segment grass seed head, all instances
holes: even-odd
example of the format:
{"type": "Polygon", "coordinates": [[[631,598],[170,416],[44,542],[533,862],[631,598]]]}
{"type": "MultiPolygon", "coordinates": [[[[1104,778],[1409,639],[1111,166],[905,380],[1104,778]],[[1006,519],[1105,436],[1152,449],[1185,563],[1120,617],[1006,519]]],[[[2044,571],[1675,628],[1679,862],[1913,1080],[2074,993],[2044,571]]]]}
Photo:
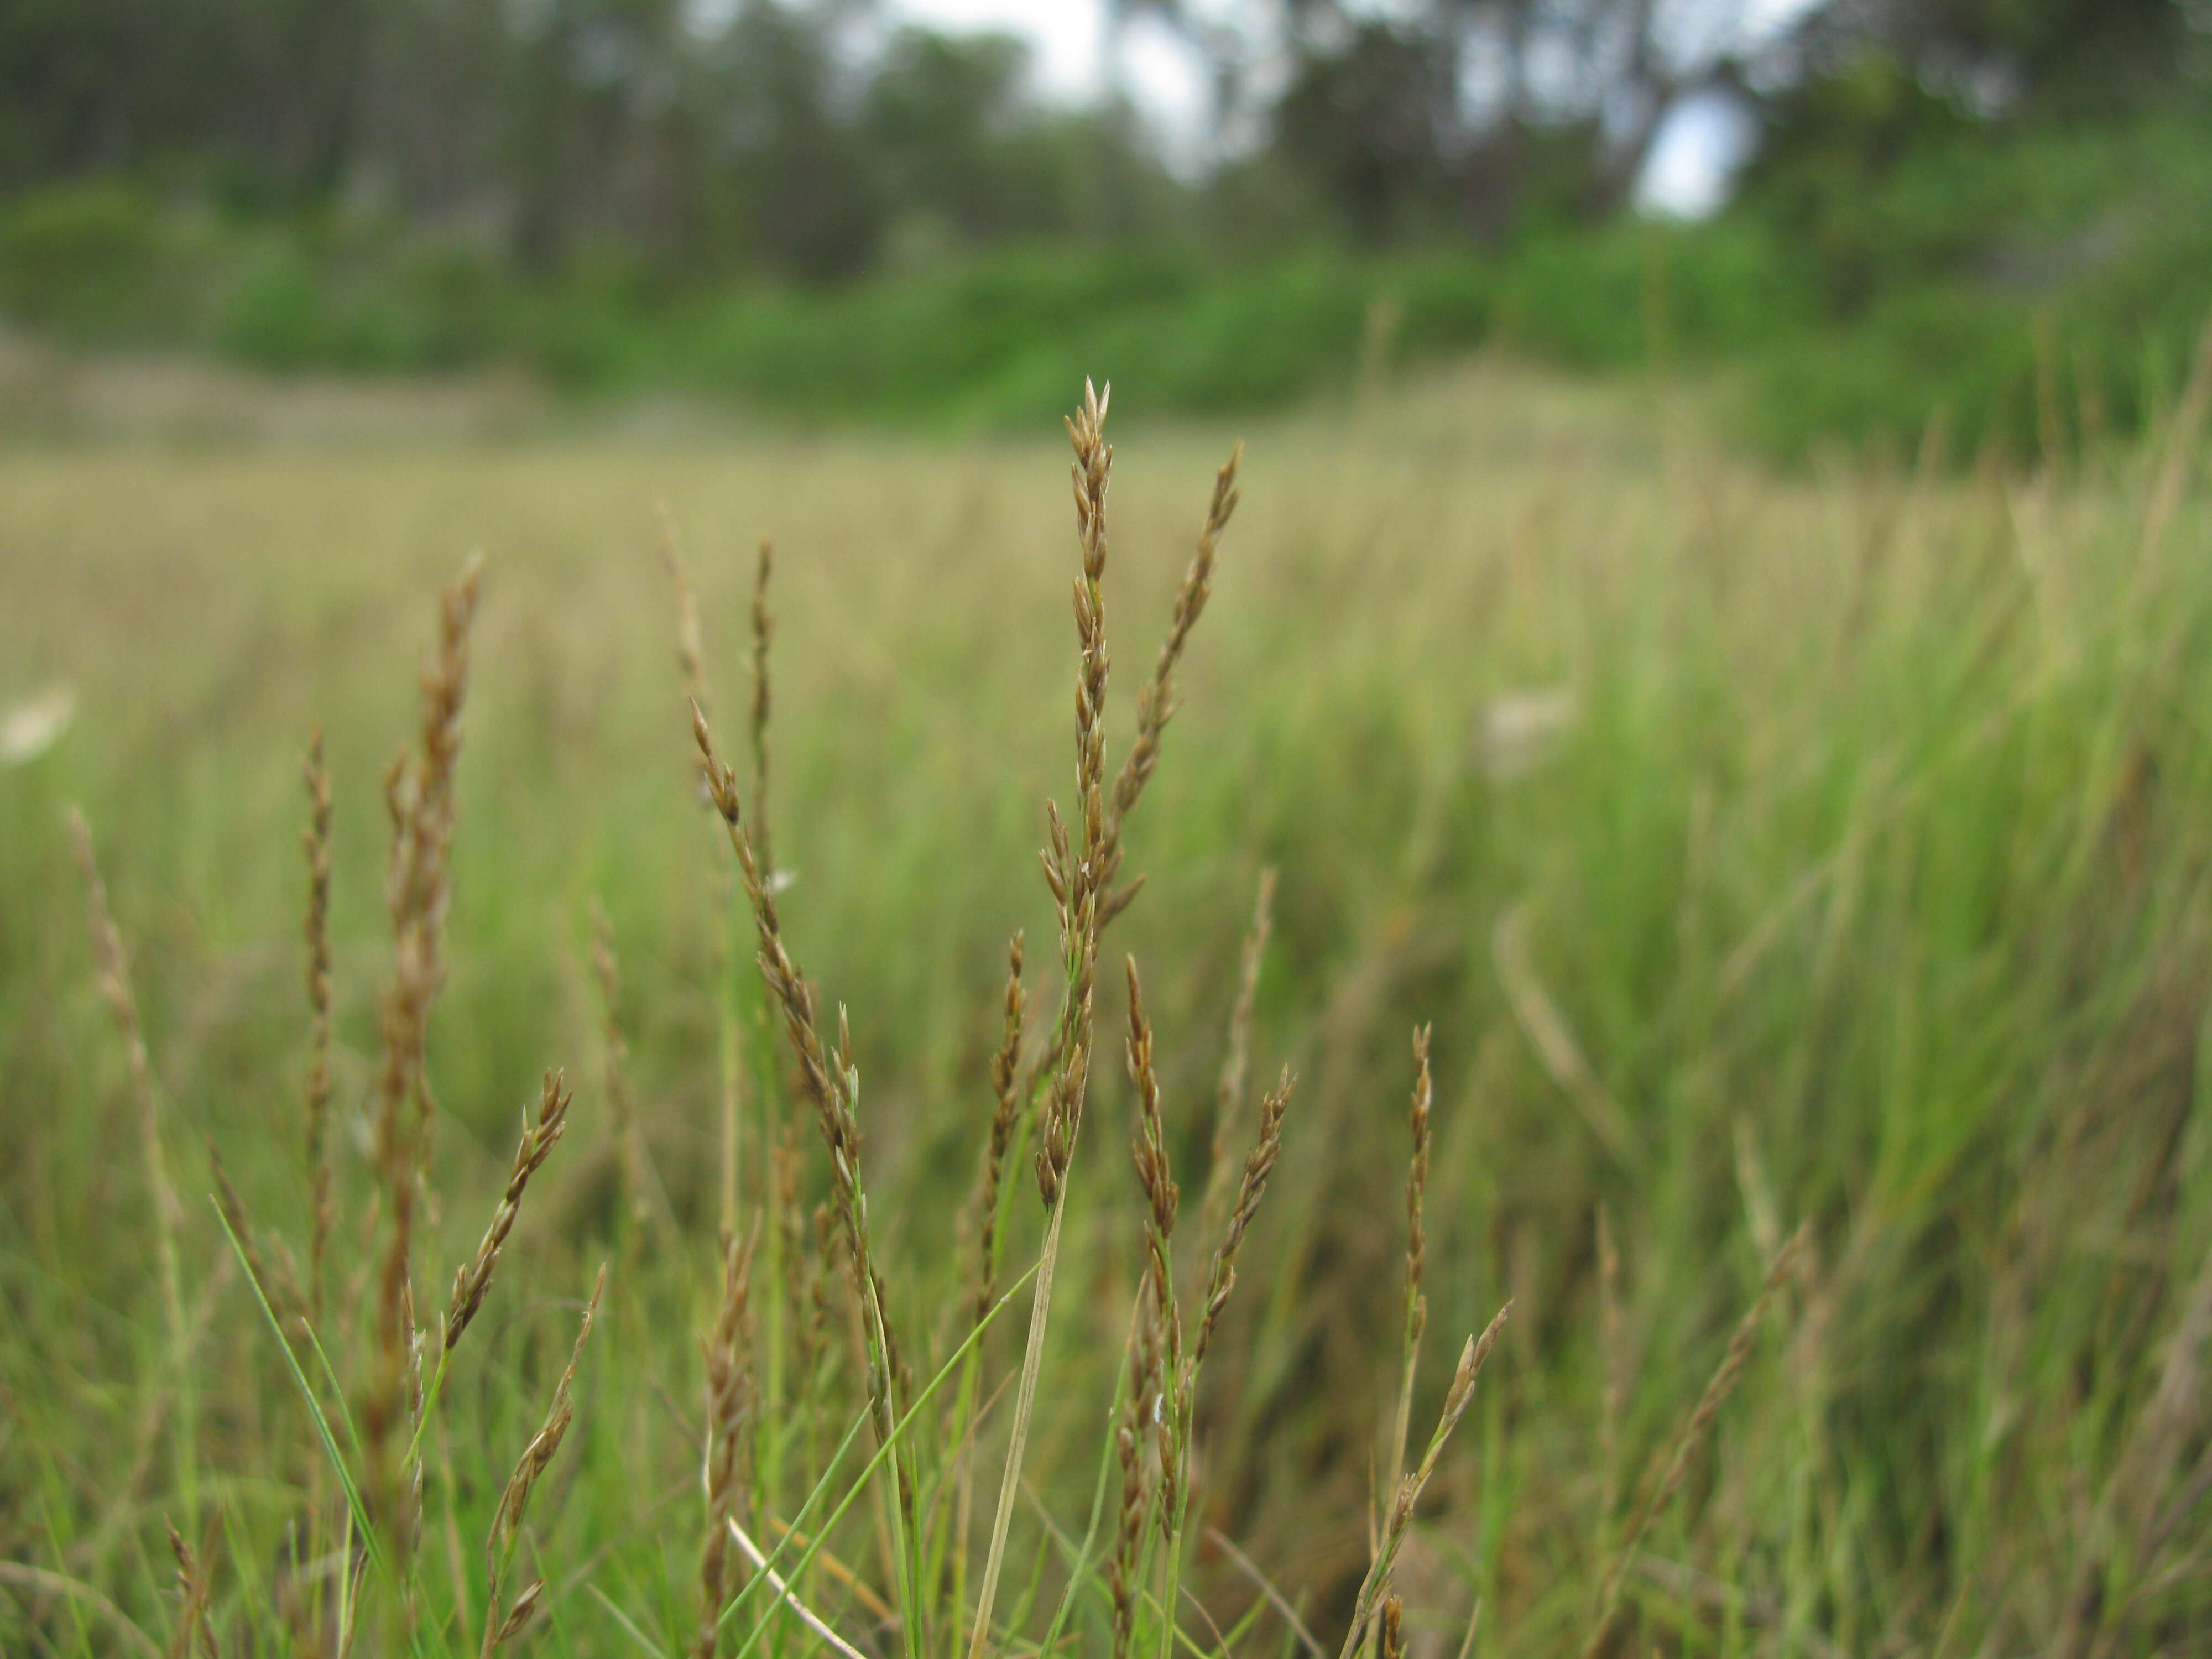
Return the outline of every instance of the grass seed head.
{"type": "Polygon", "coordinates": [[[525,1114],[522,1131],[501,1197],[471,1259],[456,1273],[453,1295],[442,1328],[444,1346],[450,1352],[478,1311],[488,1291],[499,1255],[515,1222],[526,1186],[565,1132],[568,1111],[573,1098],[560,1073],[549,1071],[544,1077],[536,1117],[525,1114]]]}

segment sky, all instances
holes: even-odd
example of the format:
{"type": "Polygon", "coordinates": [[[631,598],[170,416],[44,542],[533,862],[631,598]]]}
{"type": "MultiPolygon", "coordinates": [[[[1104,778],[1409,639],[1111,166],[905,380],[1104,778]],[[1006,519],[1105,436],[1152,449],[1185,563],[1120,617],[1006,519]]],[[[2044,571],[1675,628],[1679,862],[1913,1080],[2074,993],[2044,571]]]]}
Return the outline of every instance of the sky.
{"type": "MultiPolygon", "coordinates": [[[[1033,46],[1037,84],[1048,96],[1079,101],[1097,95],[1103,85],[1103,0],[894,0],[893,9],[940,28],[1003,30],[1024,37],[1033,46]]],[[[1744,111],[1724,99],[1693,97],[1674,111],[1656,139],[1637,196],[1640,205],[1653,212],[1698,217],[1724,203],[1729,177],[1747,154],[1755,136],[1744,111]]],[[[1125,45],[1132,90],[1162,137],[1166,155],[1194,160],[1204,152],[1208,94],[1204,71],[1188,46],[1157,22],[1139,21],[1125,45]]],[[[1744,28],[1753,35],[1770,32],[1792,22],[1819,0],[1748,0],[1744,28]]],[[[1388,9],[1388,0],[1376,0],[1375,9],[1388,9]]]]}

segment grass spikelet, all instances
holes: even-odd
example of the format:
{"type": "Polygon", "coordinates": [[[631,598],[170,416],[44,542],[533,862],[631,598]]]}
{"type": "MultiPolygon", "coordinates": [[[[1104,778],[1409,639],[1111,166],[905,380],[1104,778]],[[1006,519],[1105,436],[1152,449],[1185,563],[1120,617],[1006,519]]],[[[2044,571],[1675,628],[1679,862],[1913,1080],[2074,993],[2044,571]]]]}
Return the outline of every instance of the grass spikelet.
{"type": "Polygon", "coordinates": [[[1510,1314],[1510,1302],[1477,1337],[1471,1337],[1463,1349],[1436,1428],[1417,1468],[1401,1480],[1388,1510],[1375,1559],[1358,1593],[1353,1616],[1340,1658],[1352,1659],[1375,1613],[1378,1598],[1387,1591],[1395,1564],[1414,1515],[1419,1498],[1434,1473],[1444,1449],[1472,1400],[1474,1384],[1510,1314]]]}
{"type": "Polygon", "coordinates": [[[755,916],[762,972],[782,1013],[786,1030],[829,1148],[842,1218],[850,1231],[854,1227],[858,1130],[843,1091],[843,1080],[820,1036],[811,991],[784,945],[775,896],[766,884],[732,771],[717,761],[704,711],[693,704],[694,728],[713,804],[724,822],[755,916]]]}
{"type": "MultiPolygon", "coordinates": [[[[1099,884],[1109,888],[1119,870],[1121,855],[1120,836],[1122,823],[1140,797],[1157,765],[1165,727],[1176,711],[1172,676],[1209,598],[1219,541],[1239,499],[1236,480],[1243,447],[1240,442],[1218,470],[1195,552],[1176,595],[1169,629],[1152,674],[1139,691],[1137,731],[1113,789],[1099,884]]],[[[1102,905],[1101,926],[1109,922],[1134,898],[1138,883],[1109,894],[1102,905]]]]}
{"type": "Polygon", "coordinates": [[[520,1633],[532,1618],[545,1585],[543,1578],[533,1578],[501,1613],[502,1584],[532,1495],[564,1438],[574,1416],[573,1384],[600,1304],[607,1277],[607,1267],[601,1264],[568,1360],[556,1383],[540,1426],[519,1459],[496,1507],[486,1543],[488,1587],[484,1633],[479,1659],[485,1659],[520,1633]]]}
{"type": "Polygon", "coordinates": [[[1133,957],[1126,958],[1128,1004],[1127,1066],[1137,1095],[1139,1127],[1132,1146],[1139,1183],[1146,1202],[1145,1236],[1151,1323],[1164,1356],[1153,1363],[1154,1389],[1165,1396],[1165,1407],[1151,1413],[1158,1437],[1160,1469],[1159,1519],[1172,1573],[1182,1510],[1188,1389],[1184,1386],[1181,1315],[1173,1284],[1171,1249],[1181,1193],[1171,1173],[1153,1052],[1153,1036],[1144,1006],[1139,979],[1133,957]]]}
{"type": "Polygon", "coordinates": [[[207,1620],[212,1589],[212,1576],[200,1553],[194,1551],[172,1522],[165,1520],[165,1530],[177,1568],[177,1581],[181,1605],[176,1628],[166,1651],[167,1659],[190,1659],[196,1655],[213,1659],[216,1653],[214,1637],[207,1620]]]}
{"type": "Polygon", "coordinates": [[[1146,1428],[1154,1418],[1160,1378],[1159,1314],[1148,1281],[1139,1295],[1128,1346],[1126,1391],[1121,1419],[1114,1430],[1114,1446],[1121,1480],[1116,1528],[1108,1564],[1107,1577],[1112,1605],[1113,1659],[1127,1659],[1133,1637],[1149,1496],[1145,1441],[1146,1428]]]}
{"type": "Polygon", "coordinates": [[[729,1581],[730,1524],[735,1518],[745,1483],[742,1456],[751,1438],[746,1431],[754,1403],[747,1308],[757,1235],[741,1242],[733,1238],[726,1243],[721,1308],[713,1331],[702,1344],[707,1376],[708,1420],[702,1477],[707,1513],[701,1559],[699,1616],[691,1650],[694,1659],[710,1659],[716,1647],[721,1618],[733,1589],[729,1581]]]}
{"type": "Polygon", "coordinates": [[[1275,1087],[1261,1102],[1258,1136],[1246,1160],[1237,1197],[1221,1242],[1214,1255],[1199,1332],[1192,1351],[1191,1369],[1194,1374],[1208,1352],[1236,1280],[1236,1261],[1247,1231],[1255,1213],[1280,1151],[1282,1126],[1294,1085],[1293,1074],[1285,1067],[1275,1087]]]}
{"type": "Polygon", "coordinates": [[[1404,1645],[1402,1628],[1402,1601],[1394,1593],[1384,1599],[1380,1624],[1380,1642],[1382,1659],[1404,1659],[1404,1645]]]}
{"type": "MultiPolygon", "coordinates": [[[[1144,1006],[1139,978],[1133,957],[1126,959],[1128,1005],[1127,1066],[1137,1096],[1139,1127],[1132,1146],[1139,1182],[1146,1203],[1146,1242],[1150,1282],[1157,1311],[1171,1334],[1176,1325],[1170,1254],[1180,1196],[1166,1152],[1159,1086],[1155,1068],[1152,1033],[1144,1006]]],[[[1180,1367],[1179,1341],[1171,1334],[1168,1358],[1171,1370],[1180,1367]]]]}
{"type": "Polygon", "coordinates": [[[456,1272],[452,1298],[443,1324],[443,1348],[449,1353],[483,1304],[502,1246],[514,1225],[526,1185],[565,1132],[568,1111],[573,1097],[559,1073],[548,1071],[544,1079],[536,1117],[526,1115],[501,1198],[471,1259],[456,1272]]]}
{"type": "Polygon", "coordinates": [[[332,1178],[328,1145],[331,1093],[332,998],[329,916],[331,876],[331,797],[320,726],[313,728],[302,775],[310,804],[309,824],[302,835],[309,874],[309,891],[304,926],[307,951],[306,981],[311,1013],[311,1052],[305,1103],[305,1147],[310,1177],[312,1215],[307,1297],[311,1317],[319,1323],[323,1315],[329,1238],[333,1221],[332,1178]]]}
{"type": "Polygon", "coordinates": [[[977,1205],[977,1243],[973,1323],[981,1324],[995,1297],[1000,1194],[1005,1162],[1017,1127],[1021,1103],[1018,1072],[1019,1054],[1026,1004],[1023,980],[1024,936],[1018,931],[1010,939],[1001,1044],[991,1060],[990,1077],[995,1101],[977,1205]]]}
{"type": "Polygon", "coordinates": [[[1182,1535],[1189,1495],[1189,1462],[1194,1411],[1196,1362],[1184,1362],[1182,1315],[1172,1281],[1172,1243],[1180,1194],[1170,1169],[1153,1052],[1153,1040],[1133,957],[1127,960],[1129,1034],[1127,1047],[1128,1067],[1138,1096],[1139,1128],[1133,1147],[1139,1182],[1146,1200],[1147,1296],[1152,1331],[1152,1389],[1142,1401],[1154,1425],[1159,1468],[1158,1521],[1164,1548],[1165,1583],[1162,1600],[1161,1650],[1164,1659],[1171,1659],[1176,1636],[1182,1554],[1182,1535]]]}
{"type": "Polygon", "coordinates": [[[1102,583],[1107,554],[1105,507],[1113,452],[1102,435],[1111,386],[1102,398],[1086,380],[1084,405],[1066,422],[1077,458],[1072,468],[1082,570],[1073,589],[1079,657],[1076,700],[1077,799],[1080,812],[1080,844],[1073,845],[1054,808],[1048,812],[1052,845],[1047,860],[1057,902],[1066,984],[1055,1049],[1059,1066],[1048,1094],[1036,1163],[1041,1194],[1048,1210],[1056,1206],[1072,1157],[1087,1090],[1101,892],[1107,875],[1103,713],[1109,664],[1105,642],[1102,583]]]}

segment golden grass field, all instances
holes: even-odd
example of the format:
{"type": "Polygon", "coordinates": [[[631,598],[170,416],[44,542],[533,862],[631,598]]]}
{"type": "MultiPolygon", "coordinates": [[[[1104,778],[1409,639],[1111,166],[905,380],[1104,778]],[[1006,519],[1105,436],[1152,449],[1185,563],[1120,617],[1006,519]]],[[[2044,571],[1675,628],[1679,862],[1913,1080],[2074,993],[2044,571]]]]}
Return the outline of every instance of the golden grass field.
{"type": "MultiPolygon", "coordinates": [[[[903,1533],[892,1468],[777,1570],[838,1638],[869,1655],[1349,1647],[1358,1591],[1388,1504],[1405,1312],[1412,1031],[1433,1024],[1435,1136],[1426,1182],[1426,1335],[1412,1395],[1413,1455],[1445,1403],[1454,1356],[1510,1299],[1505,1327],[1401,1548],[1404,1651],[2089,1655],[2203,1651],[2212,1289],[2198,1036],[2212,983],[2212,526],[2197,483],[2203,385],[2142,448],[2073,455],[2033,475],[1841,460],[1796,477],[1735,459],[1686,393],[1563,384],[1491,362],[1243,430],[1116,422],[1104,608],[1108,778],[1120,764],[1217,468],[1244,439],[1241,505],[1176,681],[1158,775],[1128,821],[1125,870],[1150,878],[1102,946],[1085,1130],[1000,1587],[974,1630],[1033,1280],[894,1440],[921,1535],[903,1533]],[[1199,1234],[1241,955],[1263,868],[1278,872],[1232,1156],[1244,1158],[1263,1087],[1296,1073],[1280,1154],[1200,1382],[1173,1547],[1152,1517],[1161,1469],[1144,1451],[1135,1496],[1150,1543],[1115,1560],[1125,1504],[1115,1432],[1147,1212],[1131,1155],[1124,954],[1134,957],[1156,1039],[1163,1153],[1184,1194],[1170,1243],[1187,1316],[1215,1240],[1199,1234]]],[[[966,1335],[1008,934],[1025,930],[1033,1060],[1061,1005],[1060,925],[1036,850],[1077,799],[1070,583],[1079,572],[1064,441],[955,443],[550,417],[497,434],[18,442],[0,452],[0,716],[58,688],[71,717],[0,767],[0,1652],[455,1650],[498,1646],[484,1543],[607,1261],[571,1425],[540,1480],[500,1583],[544,1577],[514,1644],[566,1654],[696,1651],[709,1513],[738,1515],[765,1547],[801,1509],[848,1426],[839,1497],[877,1443],[850,1283],[815,1262],[811,1210],[839,1200],[803,1084],[750,965],[754,922],[702,795],[656,503],[677,528],[702,626],[708,710],[750,822],[770,826],[783,939],[816,989],[824,1042],[848,1009],[883,1300],[915,1388],[966,1335]],[[481,601],[468,653],[444,978],[427,1038],[435,1158],[414,1243],[419,1321],[467,1257],[508,1170],[515,1121],[556,1066],[575,1093],[479,1318],[422,1416],[419,1538],[343,1502],[368,1454],[349,1439],[375,1387],[389,1159],[378,1148],[389,1039],[385,770],[413,742],[440,590],[481,550],[481,601]],[[215,1210],[212,1146],[267,1242],[309,1236],[301,755],[324,732],[334,797],[328,1448],[215,1210]],[[103,999],[65,809],[81,805],[131,969],[151,1070],[142,1094],[103,999]],[[774,713],[764,805],[748,757],[755,544],[772,537],[774,713]],[[760,1238],[747,1305],[726,1308],[724,1097],[743,1088],[736,1231],[760,1238]],[[619,1080],[592,961],[595,904],[619,969],[619,1080]],[[632,1103],[642,1164],[626,1163],[617,1090],[632,1103]],[[173,1236],[177,1304],[165,1309],[161,1239],[173,1236]]],[[[754,1584],[718,1650],[813,1651],[825,1639],[754,1584]]],[[[1047,1216],[1025,1166],[1009,1169],[1002,1287],[1036,1261],[1047,1216]]]]}

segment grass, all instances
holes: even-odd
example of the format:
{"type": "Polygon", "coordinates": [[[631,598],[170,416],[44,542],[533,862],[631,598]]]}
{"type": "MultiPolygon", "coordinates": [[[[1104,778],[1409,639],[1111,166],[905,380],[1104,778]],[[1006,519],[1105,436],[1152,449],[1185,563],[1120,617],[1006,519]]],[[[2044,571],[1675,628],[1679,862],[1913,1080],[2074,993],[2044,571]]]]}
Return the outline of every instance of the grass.
{"type": "Polygon", "coordinates": [[[66,684],[76,719],[0,783],[0,1650],[160,1652],[198,1620],[224,1652],[349,1622],[368,1651],[501,1647],[572,1654],[699,1651],[702,1609],[720,1652],[797,1652],[824,1640],[793,1604],[862,1653],[1355,1650],[1450,1652],[2182,1651],[2202,1623],[2212,1286],[2198,1040],[2212,975],[2212,609],[2201,386],[2144,446],[2087,449],[2035,476],[1855,467],[1779,479],[1730,457],[1666,395],[1597,392],[1481,366],[1340,411],[1253,427],[1200,618],[1189,565],[1229,430],[1131,425],[1070,644],[1065,450],[849,436],[647,444],[588,433],[461,447],[27,448],[0,453],[0,713],[66,684]],[[300,761],[318,720],[328,782],[328,1047],[318,1041],[300,761]],[[775,535],[769,766],[749,752],[761,534],[775,535]],[[315,1256],[319,1143],[331,1172],[325,1315],[301,1324],[274,1263],[315,1256]],[[382,779],[404,740],[402,916],[416,978],[395,977],[382,779]],[[119,951],[90,944],[65,810],[81,803],[119,951]],[[665,498],[700,623],[689,654],[652,505],[665,498]],[[1139,802],[1120,805],[1121,762],[1175,703],[1139,802]],[[1197,622],[1146,720],[1136,689],[1186,611],[1197,622]],[[412,1278],[388,1289],[400,1194],[415,1194],[412,1278]],[[1066,690],[1080,660],[1086,714],[1070,794],[1066,690]],[[724,764],[702,794],[687,690],[724,764]],[[477,606],[433,605],[481,546],[477,606]],[[113,1025],[118,986],[147,1042],[143,1073],[113,1025]],[[1070,850],[1035,872],[1054,793],[1070,850]],[[990,1247],[972,1207],[997,1148],[990,1247]]]}

